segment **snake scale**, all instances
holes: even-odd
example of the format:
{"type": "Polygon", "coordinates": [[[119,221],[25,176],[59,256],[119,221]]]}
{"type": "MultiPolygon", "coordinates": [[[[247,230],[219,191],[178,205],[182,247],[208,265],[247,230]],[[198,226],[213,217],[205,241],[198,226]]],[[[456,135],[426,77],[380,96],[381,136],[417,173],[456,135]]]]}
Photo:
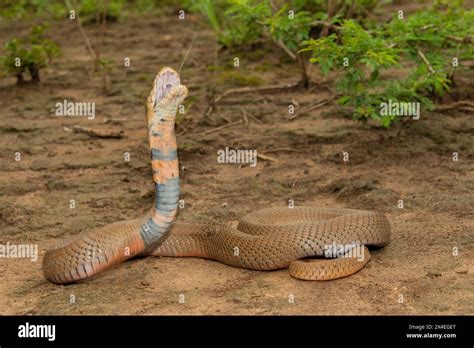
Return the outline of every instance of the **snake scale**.
{"type": "Polygon", "coordinates": [[[43,270],[46,278],[54,283],[66,284],[93,276],[126,260],[138,256],[200,257],[219,261],[228,265],[255,270],[272,270],[288,268],[292,277],[309,280],[327,280],[348,276],[362,269],[371,257],[366,245],[381,247],[386,245],[390,238],[390,226],[386,217],[380,212],[348,209],[322,209],[311,207],[284,207],[263,209],[249,214],[241,218],[237,227],[233,227],[229,224],[192,224],[175,222],[179,197],[179,175],[176,138],[174,130],[176,111],[187,95],[187,88],[180,83],[179,75],[172,68],[163,68],[156,77],[146,103],[146,115],[148,124],[151,161],[155,186],[155,203],[145,218],[113,223],[104,227],[85,232],[45,253],[43,260],[43,270]],[[321,257],[316,259],[307,257],[321,257]]]}

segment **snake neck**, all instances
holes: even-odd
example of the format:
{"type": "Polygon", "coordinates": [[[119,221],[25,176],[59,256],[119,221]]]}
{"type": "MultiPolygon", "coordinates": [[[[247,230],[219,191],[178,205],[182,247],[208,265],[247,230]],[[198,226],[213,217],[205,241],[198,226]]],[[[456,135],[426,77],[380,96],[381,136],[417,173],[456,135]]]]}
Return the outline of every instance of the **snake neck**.
{"type": "Polygon", "coordinates": [[[155,188],[155,200],[150,212],[149,216],[145,222],[141,227],[141,235],[145,245],[145,253],[149,252],[155,248],[159,242],[167,233],[176,217],[179,197],[179,172],[174,124],[172,126],[167,122],[154,129],[150,129],[150,152],[153,177],[155,188]]]}
{"type": "Polygon", "coordinates": [[[168,232],[176,217],[179,198],[179,166],[177,154],[177,146],[174,128],[175,123],[174,121],[177,110],[177,103],[170,103],[157,109],[151,102],[147,106],[147,116],[148,120],[150,152],[153,177],[155,188],[155,201],[146,220],[141,227],[140,231],[145,247],[144,254],[148,254],[155,249],[162,239],[168,232]]]}

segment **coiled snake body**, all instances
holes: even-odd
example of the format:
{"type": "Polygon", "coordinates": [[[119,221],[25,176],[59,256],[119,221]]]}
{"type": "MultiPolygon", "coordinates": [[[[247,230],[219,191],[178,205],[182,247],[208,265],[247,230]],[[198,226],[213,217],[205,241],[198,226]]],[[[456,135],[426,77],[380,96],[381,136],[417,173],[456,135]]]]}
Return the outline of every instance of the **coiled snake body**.
{"type": "Polygon", "coordinates": [[[179,75],[170,68],[163,68],[156,77],[146,103],[151,159],[156,196],[154,206],[145,218],[114,223],[98,229],[86,232],[58,247],[47,251],[43,260],[43,270],[46,278],[54,283],[65,284],[89,277],[138,255],[172,256],[179,257],[191,256],[212,259],[233,266],[256,270],[271,270],[289,268],[290,274],[298,279],[325,280],[340,278],[354,273],[363,268],[371,257],[366,245],[382,247],[390,241],[390,225],[385,216],[379,212],[347,209],[320,209],[311,207],[279,208],[268,208],[243,216],[236,229],[230,225],[174,223],[176,217],[179,194],[179,176],[176,141],[174,126],[176,111],[187,95],[187,88],[180,83],[179,75]],[[304,259],[313,256],[326,256],[332,259],[304,259]]]}

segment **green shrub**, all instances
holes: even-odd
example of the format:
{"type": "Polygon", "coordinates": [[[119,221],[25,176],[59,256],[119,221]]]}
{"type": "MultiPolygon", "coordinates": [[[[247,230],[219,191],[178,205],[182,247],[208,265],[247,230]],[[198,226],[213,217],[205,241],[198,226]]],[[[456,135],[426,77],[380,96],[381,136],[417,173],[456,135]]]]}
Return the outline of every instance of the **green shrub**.
{"type": "Polygon", "coordinates": [[[337,102],[352,107],[354,118],[363,121],[374,119],[386,128],[397,119],[398,115],[380,115],[381,104],[390,100],[397,103],[416,102],[426,109],[432,108],[433,101],[448,93],[457,67],[452,66],[452,58],[471,59],[474,55],[473,41],[474,31],[474,11],[463,9],[461,0],[436,0],[431,8],[402,16],[396,11],[390,23],[377,23],[370,14],[379,6],[391,1],[363,0],[359,1],[343,0],[335,1],[309,0],[276,1],[262,0],[199,0],[186,2],[189,10],[204,13],[217,33],[219,42],[226,47],[246,45],[270,38],[299,64],[303,72],[302,82],[307,82],[307,60],[303,54],[310,54],[310,62],[318,65],[323,75],[334,71],[342,76],[336,78],[336,90],[342,95],[337,102]],[[382,73],[391,68],[400,72],[400,77],[389,79],[382,73]]]}
{"type": "Polygon", "coordinates": [[[17,77],[17,83],[21,83],[24,81],[23,74],[29,72],[32,82],[40,82],[40,69],[48,66],[53,58],[59,55],[59,46],[51,40],[43,37],[44,26],[33,26],[29,36],[25,38],[14,38],[5,43],[6,56],[0,57],[0,65],[2,70],[2,74],[7,75],[13,75],[17,77]]]}
{"type": "MultiPolygon", "coordinates": [[[[352,20],[343,21],[340,37],[335,34],[315,40],[304,41],[306,48],[302,50],[312,52],[311,62],[318,64],[322,73],[326,75],[332,70],[338,70],[343,72],[343,76],[337,81],[336,89],[344,95],[338,101],[344,105],[350,105],[355,108],[354,117],[358,119],[365,119],[369,118],[380,119],[378,108],[384,96],[376,92],[380,82],[379,75],[380,71],[386,68],[397,65],[399,60],[399,49],[387,47],[386,42],[383,38],[375,37],[366,31],[356,22],[352,20]]],[[[389,123],[389,118],[383,120],[389,123]]]]}
{"type": "Polygon", "coordinates": [[[66,11],[63,1],[53,0],[2,0],[0,3],[0,16],[12,20],[21,19],[32,14],[47,15],[57,19],[65,16],[66,11]]]}
{"type": "Polygon", "coordinates": [[[246,45],[254,43],[262,34],[263,28],[262,21],[270,15],[270,8],[267,1],[247,0],[185,0],[183,3],[184,7],[190,11],[203,14],[208,20],[214,30],[217,34],[219,43],[226,47],[246,45]]]}
{"type": "Polygon", "coordinates": [[[344,21],[339,33],[323,38],[304,41],[304,51],[312,51],[311,62],[318,64],[322,73],[326,74],[332,70],[342,72],[342,77],[336,85],[337,89],[343,96],[338,100],[340,104],[352,106],[354,109],[353,118],[365,121],[370,118],[379,121],[382,126],[387,127],[396,119],[396,115],[380,115],[381,104],[389,100],[400,103],[407,102],[418,102],[427,109],[432,109],[432,101],[449,91],[452,78],[455,70],[452,63],[452,57],[464,58],[473,57],[472,35],[474,34],[474,11],[467,11],[460,6],[460,2],[444,4],[443,10],[438,9],[436,3],[432,9],[415,13],[406,18],[397,13],[389,23],[368,31],[355,21],[344,21]],[[408,75],[394,80],[388,80],[381,77],[379,72],[390,67],[396,67],[408,71],[408,75]]]}
{"type": "MultiPolygon", "coordinates": [[[[102,21],[105,12],[106,19],[111,22],[118,21],[123,17],[127,4],[125,0],[110,0],[106,1],[102,0],[77,0],[77,10],[84,23],[91,22],[102,21]]],[[[71,0],[65,0],[65,4],[68,12],[75,9],[75,2],[71,0]]]]}
{"type": "Polygon", "coordinates": [[[311,24],[313,20],[309,12],[305,11],[293,12],[289,9],[288,5],[284,5],[281,9],[272,16],[264,20],[263,22],[270,34],[276,41],[283,42],[287,48],[293,52],[297,52],[301,42],[308,39],[311,28],[311,24]]]}

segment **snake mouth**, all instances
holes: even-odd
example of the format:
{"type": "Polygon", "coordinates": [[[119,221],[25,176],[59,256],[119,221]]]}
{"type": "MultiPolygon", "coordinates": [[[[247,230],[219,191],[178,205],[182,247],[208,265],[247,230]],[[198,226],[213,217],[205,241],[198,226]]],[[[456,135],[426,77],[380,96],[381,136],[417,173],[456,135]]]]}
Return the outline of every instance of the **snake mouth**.
{"type": "Polygon", "coordinates": [[[166,98],[170,99],[172,92],[173,88],[180,85],[180,80],[179,76],[177,72],[170,68],[163,68],[158,75],[155,81],[156,87],[155,100],[155,104],[160,102],[166,98]]]}

